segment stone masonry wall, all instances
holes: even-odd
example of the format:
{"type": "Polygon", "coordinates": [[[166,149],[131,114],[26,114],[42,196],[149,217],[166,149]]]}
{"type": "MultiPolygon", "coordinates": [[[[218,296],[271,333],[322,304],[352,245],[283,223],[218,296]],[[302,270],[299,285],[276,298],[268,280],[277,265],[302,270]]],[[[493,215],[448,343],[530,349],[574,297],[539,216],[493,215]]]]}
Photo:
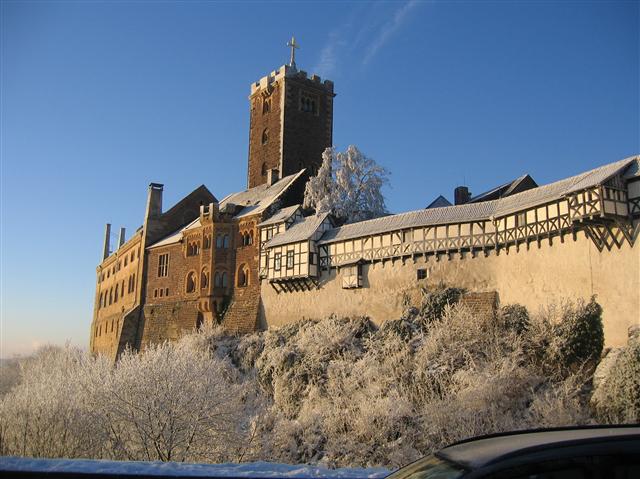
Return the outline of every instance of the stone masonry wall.
{"type": "Polygon", "coordinates": [[[281,154],[281,105],[282,81],[272,84],[273,92],[269,95],[263,95],[263,90],[256,92],[250,99],[250,121],[248,175],[248,187],[251,188],[268,182],[266,172],[270,169],[279,169],[281,154]],[[265,101],[270,101],[270,111],[263,114],[263,106],[265,101]],[[268,129],[268,142],[263,143],[262,135],[265,129],[268,129]]]}
{"type": "Polygon", "coordinates": [[[259,266],[259,232],[257,226],[261,219],[259,215],[241,220],[239,224],[235,244],[237,245],[235,257],[235,269],[233,279],[233,295],[228,309],[224,317],[223,324],[226,329],[233,332],[252,332],[257,329],[258,311],[260,296],[260,283],[258,274],[259,266]],[[249,279],[247,286],[239,286],[238,277],[239,269],[244,266],[249,270],[249,279]],[[240,232],[253,232],[253,244],[243,246],[240,237],[240,232]]]}
{"type": "Polygon", "coordinates": [[[286,78],[286,102],[284,123],[283,168],[282,176],[293,174],[307,167],[309,174],[315,174],[322,162],[322,152],[328,147],[332,146],[333,108],[333,92],[310,79],[286,78]],[[320,102],[317,115],[310,112],[301,111],[299,107],[299,98],[302,90],[318,96],[320,102]]]}
{"type": "Polygon", "coordinates": [[[176,301],[176,302],[157,304],[148,304],[144,306],[142,316],[142,332],[139,350],[142,351],[151,345],[160,343],[166,341],[175,341],[182,335],[195,329],[198,325],[201,316],[197,309],[197,301],[176,301]]]}

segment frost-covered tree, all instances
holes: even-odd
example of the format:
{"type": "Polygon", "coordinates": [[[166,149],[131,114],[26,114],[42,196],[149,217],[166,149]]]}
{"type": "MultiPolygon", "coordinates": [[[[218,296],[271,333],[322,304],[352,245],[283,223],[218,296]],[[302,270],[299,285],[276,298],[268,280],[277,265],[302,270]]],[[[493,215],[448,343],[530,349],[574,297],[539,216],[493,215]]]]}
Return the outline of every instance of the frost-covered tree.
{"type": "Polygon", "coordinates": [[[355,146],[350,145],[345,152],[338,152],[333,148],[327,148],[323,153],[323,161],[317,175],[309,180],[305,188],[304,207],[309,208],[314,208],[317,214],[329,212],[349,223],[378,217],[387,213],[384,197],[381,190],[383,185],[388,184],[389,172],[370,158],[365,155],[355,146]]]}

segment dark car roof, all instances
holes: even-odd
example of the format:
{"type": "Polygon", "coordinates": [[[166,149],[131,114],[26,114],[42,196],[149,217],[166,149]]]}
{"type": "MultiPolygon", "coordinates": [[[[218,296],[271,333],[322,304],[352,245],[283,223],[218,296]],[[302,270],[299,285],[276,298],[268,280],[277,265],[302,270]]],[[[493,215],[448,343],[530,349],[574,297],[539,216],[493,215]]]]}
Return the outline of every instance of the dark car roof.
{"type": "Polygon", "coordinates": [[[630,427],[603,427],[521,432],[504,434],[461,442],[447,447],[439,451],[436,455],[441,458],[458,464],[470,470],[489,465],[499,460],[524,454],[545,447],[567,445],[593,441],[600,439],[622,439],[633,436],[640,438],[640,425],[630,427]]]}

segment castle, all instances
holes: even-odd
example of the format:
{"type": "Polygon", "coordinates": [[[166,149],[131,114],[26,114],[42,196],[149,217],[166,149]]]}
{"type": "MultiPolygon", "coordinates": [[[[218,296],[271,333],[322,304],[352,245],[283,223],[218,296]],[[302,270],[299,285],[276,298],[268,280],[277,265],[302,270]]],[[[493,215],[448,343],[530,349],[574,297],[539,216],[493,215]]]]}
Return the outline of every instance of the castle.
{"type": "Polygon", "coordinates": [[[247,189],[219,200],[203,185],[164,212],[162,184],[150,183],[143,225],[127,241],[122,227],[114,251],[110,250],[111,225],[106,225],[102,262],[97,268],[96,292],[89,350],[115,359],[127,346],[141,351],[151,344],[174,339],[206,322],[219,322],[230,332],[245,333],[310,317],[318,318],[330,315],[367,315],[377,322],[400,316],[406,296],[421,286],[445,282],[477,292],[488,292],[505,303],[517,302],[531,308],[568,298],[597,297],[604,310],[605,340],[608,345],[624,344],[628,327],[640,323],[640,252],[637,239],[640,232],[640,156],[628,158],[540,187],[527,175],[473,198],[464,186],[455,190],[455,206],[441,196],[424,209],[336,227],[329,215],[313,215],[300,208],[307,178],[318,171],[323,150],[332,145],[334,84],[296,68],[293,41],[291,62],[250,85],[250,122],[247,189]]]}

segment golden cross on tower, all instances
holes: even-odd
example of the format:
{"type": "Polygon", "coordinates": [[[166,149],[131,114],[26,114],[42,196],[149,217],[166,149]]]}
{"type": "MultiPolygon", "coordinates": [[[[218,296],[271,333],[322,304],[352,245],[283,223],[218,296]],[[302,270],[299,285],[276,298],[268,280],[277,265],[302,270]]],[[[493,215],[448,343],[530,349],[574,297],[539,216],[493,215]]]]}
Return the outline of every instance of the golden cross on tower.
{"type": "Polygon", "coordinates": [[[295,40],[295,37],[292,36],[291,41],[287,42],[287,46],[291,48],[291,53],[290,62],[289,66],[296,68],[295,59],[295,49],[298,49],[299,47],[295,40]]]}

